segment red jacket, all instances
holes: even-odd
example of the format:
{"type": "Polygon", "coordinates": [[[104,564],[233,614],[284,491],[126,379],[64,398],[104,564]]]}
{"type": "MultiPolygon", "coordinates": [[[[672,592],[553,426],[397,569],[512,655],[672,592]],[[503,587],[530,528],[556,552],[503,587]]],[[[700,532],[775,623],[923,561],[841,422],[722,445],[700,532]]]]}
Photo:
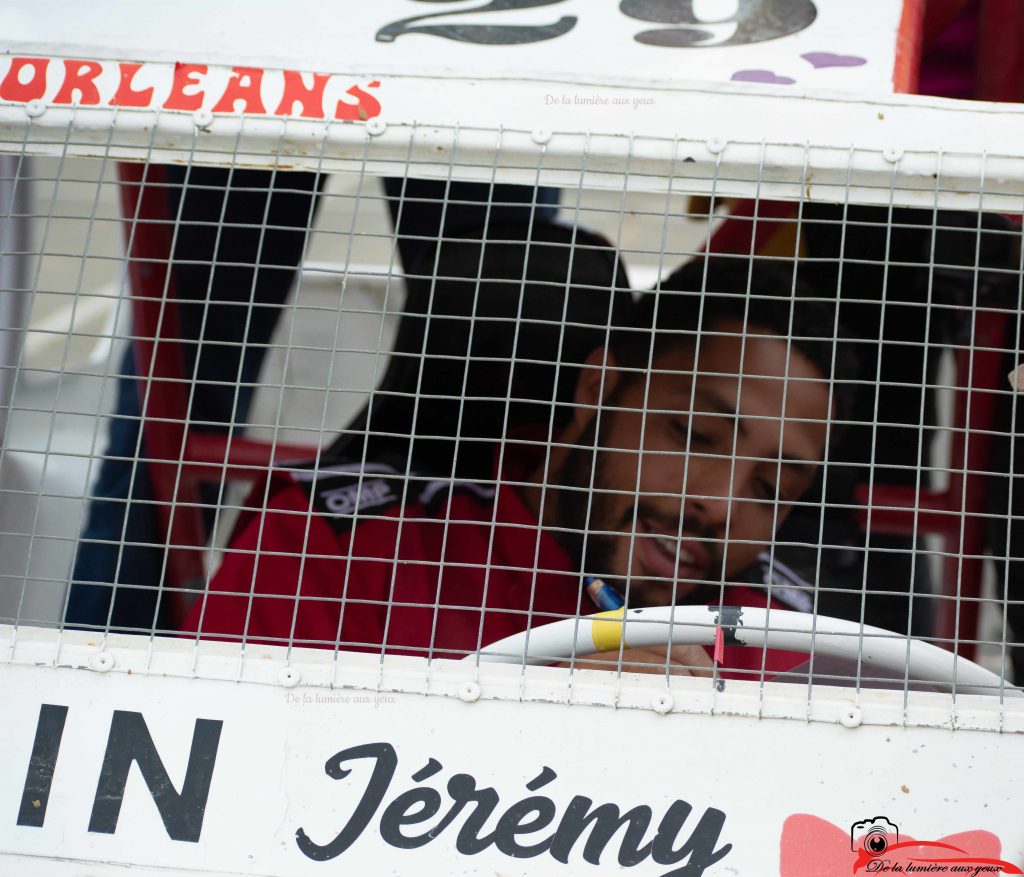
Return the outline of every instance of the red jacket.
{"type": "MultiPolygon", "coordinates": [[[[206,594],[192,609],[185,629],[213,638],[238,640],[244,631],[248,641],[380,652],[431,657],[461,657],[499,639],[557,619],[595,612],[565,551],[550,534],[542,530],[513,485],[406,479],[389,467],[368,462],[360,482],[358,465],[321,468],[315,480],[311,470],[276,474],[254,490],[225,557],[206,594]]],[[[762,650],[727,646],[724,667],[760,670],[762,650]]],[[[764,589],[736,585],[726,588],[727,604],[765,607],[764,589]]],[[[792,668],[805,659],[792,653],[768,652],[768,672],[792,668]]],[[[504,468],[508,481],[522,481],[527,467],[514,461],[504,468]]]]}

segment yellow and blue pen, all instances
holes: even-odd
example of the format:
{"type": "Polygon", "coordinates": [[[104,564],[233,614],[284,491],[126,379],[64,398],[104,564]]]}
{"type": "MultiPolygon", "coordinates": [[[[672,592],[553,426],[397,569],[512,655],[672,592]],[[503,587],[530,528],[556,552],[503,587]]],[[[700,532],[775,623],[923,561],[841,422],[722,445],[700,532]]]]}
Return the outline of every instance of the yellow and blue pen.
{"type": "Polygon", "coordinates": [[[599,578],[586,575],[583,580],[588,596],[599,610],[604,612],[622,608],[625,604],[621,595],[612,587],[599,578]]]}

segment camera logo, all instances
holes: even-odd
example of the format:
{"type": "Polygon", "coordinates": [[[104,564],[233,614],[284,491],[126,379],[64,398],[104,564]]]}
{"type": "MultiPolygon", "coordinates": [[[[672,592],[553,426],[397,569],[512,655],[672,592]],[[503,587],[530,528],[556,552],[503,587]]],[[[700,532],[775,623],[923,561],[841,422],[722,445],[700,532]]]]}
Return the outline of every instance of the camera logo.
{"type": "Polygon", "coordinates": [[[867,819],[853,823],[851,827],[851,849],[855,852],[863,851],[873,857],[881,856],[888,849],[899,842],[899,833],[896,825],[883,816],[877,816],[872,819],[867,819]]]}

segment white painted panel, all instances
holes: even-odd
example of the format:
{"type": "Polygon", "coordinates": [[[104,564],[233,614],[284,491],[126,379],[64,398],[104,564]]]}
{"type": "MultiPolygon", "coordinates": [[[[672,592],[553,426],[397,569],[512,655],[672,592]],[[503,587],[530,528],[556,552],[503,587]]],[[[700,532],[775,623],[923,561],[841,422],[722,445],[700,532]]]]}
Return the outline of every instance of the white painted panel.
{"type": "MultiPolygon", "coordinates": [[[[509,77],[634,84],[729,81],[738,74],[768,73],[777,85],[802,92],[819,89],[877,93],[891,91],[897,34],[904,4],[897,0],[761,0],[696,0],[674,4],[648,0],[596,3],[591,0],[522,0],[492,4],[475,0],[450,0],[444,4],[403,0],[337,4],[314,0],[300,0],[284,5],[266,0],[223,0],[212,6],[200,0],[142,5],[124,0],[98,0],[85,15],[76,0],[55,0],[41,12],[37,5],[18,0],[0,8],[0,47],[7,51],[102,59],[272,66],[322,72],[350,71],[480,79],[509,77]]],[[[457,114],[460,109],[440,93],[423,109],[426,117],[437,117],[436,107],[457,114]]]]}
{"type": "MultiPolygon", "coordinates": [[[[610,873],[627,842],[621,830],[591,852],[600,866],[583,861],[587,838],[561,827],[575,795],[626,810],[646,804],[652,817],[642,840],[654,840],[665,814],[693,809],[672,839],[677,850],[705,816],[706,855],[724,852],[706,874],[802,874],[809,860],[850,873],[850,826],[884,815],[906,840],[933,841],[963,832],[957,843],[993,845],[1008,862],[1024,862],[1024,829],[1018,816],[1024,734],[901,726],[892,693],[863,692],[858,700],[867,722],[847,728],[835,719],[854,693],[816,689],[818,720],[804,721],[728,714],[755,685],[732,683],[734,701],[723,695],[716,715],[677,710],[663,717],[650,710],[495,699],[514,691],[519,668],[487,668],[482,676],[470,665],[409,659],[393,663],[381,677],[382,691],[283,685],[283,649],[258,649],[246,660],[245,682],[158,675],[178,667],[192,645],[157,642],[149,673],[126,673],[146,653],[127,638],[111,638],[105,647],[115,666],[107,673],[15,663],[0,666],[0,685],[11,708],[0,717],[0,873],[118,873],[128,863],[186,873],[281,874],[365,873],[486,874],[610,873]],[[132,766],[114,833],[88,831],[114,711],[140,712],[171,783],[181,791],[197,718],[222,723],[198,842],[171,840],[137,766],[132,766]],[[432,839],[411,850],[387,842],[389,808],[398,796],[418,787],[437,812],[401,829],[410,837],[440,826],[458,796],[459,774],[473,776],[476,789],[491,788],[498,802],[482,829],[466,828],[474,808],[467,803],[432,839]],[[43,826],[16,824],[41,707],[45,703],[68,708],[43,826]],[[489,836],[511,825],[510,807],[532,795],[550,799],[547,821],[516,839],[501,832],[505,854],[489,836]],[[530,858],[513,857],[514,844],[541,843],[560,834],[569,853],[564,864],[545,849],[530,858]],[[370,800],[371,776],[393,749],[395,768],[379,774],[380,802],[370,800]],[[60,855],[66,869],[34,870],[25,857],[60,855]],[[418,677],[427,694],[391,690],[397,679],[418,677]],[[374,757],[337,754],[366,744],[379,744],[374,757]],[[351,823],[352,843],[329,845],[351,823]],[[485,696],[470,703],[474,690],[464,686],[476,677],[485,696]],[[366,803],[364,826],[357,832],[356,808],[366,803]],[[478,835],[484,838],[477,853],[464,852],[478,835]]],[[[575,675],[582,689],[636,705],[663,690],[663,680],[586,672],[575,675]]],[[[623,870],[640,875],[698,874],[699,851],[672,863],[645,855],[623,870]]],[[[96,664],[97,644],[86,646],[84,635],[66,634],[60,662],[96,664]]],[[[372,680],[377,658],[341,655],[343,676],[356,685],[372,680]]],[[[18,660],[51,651],[55,635],[23,630],[18,660]]],[[[563,687],[568,672],[532,667],[530,689],[563,687]]],[[[677,705],[706,698],[701,680],[673,680],[677,705]]],[[[233,647],[213,645],[198,669],[228,668],[233,647]]],[[[309,682],[323,677],[296,652],[291,665],[309,682]]],[[[963,710],[1000,710],[991,698],[962,698],[963,710]]],[[[909,711],[940,707],[942,696],[916,694],[909,711]]],[[[1002,719],[1019,724],[1020,708],[1007,703],[1002,719]]],[[[320,655],[321,670],[332,666],[330,653],[320,655]]]]}

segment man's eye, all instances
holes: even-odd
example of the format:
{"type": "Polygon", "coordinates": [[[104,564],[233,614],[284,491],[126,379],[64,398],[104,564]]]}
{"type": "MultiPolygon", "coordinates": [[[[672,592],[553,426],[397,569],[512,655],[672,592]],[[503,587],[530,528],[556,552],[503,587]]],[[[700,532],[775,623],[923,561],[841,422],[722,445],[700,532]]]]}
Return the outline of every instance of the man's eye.
{"type": "Polygon", "coordinates": [[[691,448],[698,447],[705,447],[710,444],[711,440],[709,435],[699,430],[693,428],[684,422],[677,421],[673,423],[674,429],[684,442],[688,442],[691,448]]]}
{"type": "Polygon", "coordinates": [[[765,478],[757,479],[757,487],[763,498],[775,502],[780,500],[778,487],[776,483],[765,478]]]}

